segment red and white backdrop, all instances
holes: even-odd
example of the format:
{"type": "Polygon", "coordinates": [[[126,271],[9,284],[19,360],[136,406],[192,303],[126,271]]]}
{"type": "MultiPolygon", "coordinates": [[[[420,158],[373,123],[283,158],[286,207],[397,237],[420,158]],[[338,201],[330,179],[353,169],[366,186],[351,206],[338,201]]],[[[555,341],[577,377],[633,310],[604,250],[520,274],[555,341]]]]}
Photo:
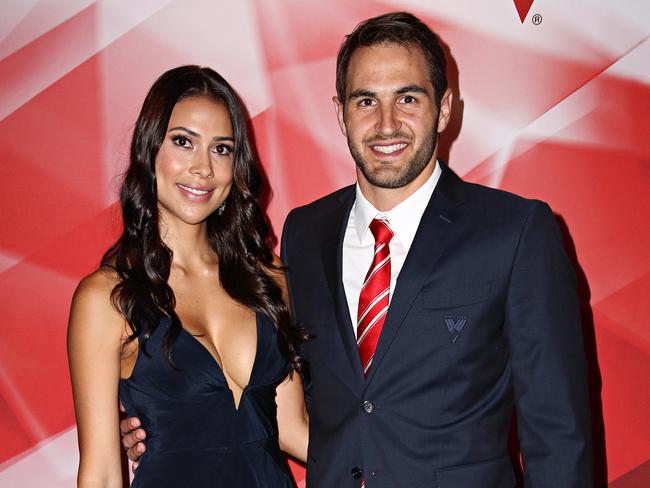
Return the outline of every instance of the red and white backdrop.
{"type": "MultiPolygon", "coordinates": [[[[491,0],[328,0],[142,0],[135,2],[100,0],[1,0],[0,9],[0,304],[0,487],[68,487],[74,484],[78,455],[65,348],[66,323],[71,295],[79,279],[97,266],[100,255],[120,230],[116,210],[117,175],[125,167],[131,130],[144,95],[156,77],[171,66],[193,63],[214,67],[241,92],[252,117],[258,149],[273,192],[267,211],[277,234],[289,209],[353,181],[354,168],[333,111],[335,57],[342,38],[361,20],[390,10],[407,9],[422,17],[449,46],[451,82],[457,94],[454,121],[443,142],[451,167],[466,179],[548,201],[555,210],[579,276],[587,354],[589,358],[599,486],[629,488],[650,486],[650,175],[650,4],[644,0],[491,0]]],[[[304,485],[304,470],[293,466],[299,485],[304,485]]]]}

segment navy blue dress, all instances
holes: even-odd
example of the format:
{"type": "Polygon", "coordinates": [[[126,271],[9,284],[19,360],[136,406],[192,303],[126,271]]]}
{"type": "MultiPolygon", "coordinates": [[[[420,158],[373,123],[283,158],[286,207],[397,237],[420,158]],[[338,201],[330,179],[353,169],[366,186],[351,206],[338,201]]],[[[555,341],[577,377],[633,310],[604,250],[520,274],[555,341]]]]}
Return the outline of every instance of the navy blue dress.
{"type": "Polygon", "coordinates": [[[288,373],[287,364],[277,348],[275,327],[267,318],[257,313],[257,349],[249,383],[243,391],[239,406],[235,408],[234,399],[221,369],[208,350],[188,332],[183,330],[173,345],[172,356],[176,371],[167,363],[161,348],[162,339],[169,326],[169,320],[163,320],[147,342],[148,357],[141,349],[130,378],[119,382],[119,398],[130,416],[139,417],[147,434],[146,451],[136,472],[132,487],[143,488],[185,487],[202,488],[228,487],[233,488],[291,488],[295,486],[279,448],[275,396],[275,389],[288,373]]]}

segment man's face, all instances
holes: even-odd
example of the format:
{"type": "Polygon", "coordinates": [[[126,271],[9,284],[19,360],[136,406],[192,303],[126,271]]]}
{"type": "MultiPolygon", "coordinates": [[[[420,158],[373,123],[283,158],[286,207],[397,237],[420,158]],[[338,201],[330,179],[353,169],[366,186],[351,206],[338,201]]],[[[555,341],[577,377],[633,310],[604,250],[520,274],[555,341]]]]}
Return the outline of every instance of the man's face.
{"type": "Polygon", "coordinates": [[[438,132],[442,132],[447,125],[451,103],[451,94],[449,90],[443,96],[440,113],[436,109],[432,84],[429,78],[426,60],[420,48],[384,44],[358,48],[351,57],[347,73],[347,90],[344,104],[334,97],[340,126],[357,166],[357,175],[360,181],[364,179],[373,186],[383,188],[403,188],[418,178],[424,181],[432,172],[435,166],[435,152],[438,132]]]}

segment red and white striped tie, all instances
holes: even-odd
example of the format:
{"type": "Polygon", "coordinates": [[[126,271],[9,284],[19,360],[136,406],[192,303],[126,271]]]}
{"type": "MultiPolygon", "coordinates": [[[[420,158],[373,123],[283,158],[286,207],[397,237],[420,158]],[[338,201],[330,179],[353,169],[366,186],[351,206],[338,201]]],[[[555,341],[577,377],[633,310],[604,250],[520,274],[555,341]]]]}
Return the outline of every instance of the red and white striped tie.
{"type": "Polygon", "coordinates": [[[372,363],[379,338],[386,316],[389,304],[390,283],[391,275],[391,264],[389,244],[394,234],[387,224],[382,220],[374,218],[369,227],[375,239],[374,257],[361,289],[359,299],[357,329],[357,343],[364,375],[367,375],[372,363]]]}

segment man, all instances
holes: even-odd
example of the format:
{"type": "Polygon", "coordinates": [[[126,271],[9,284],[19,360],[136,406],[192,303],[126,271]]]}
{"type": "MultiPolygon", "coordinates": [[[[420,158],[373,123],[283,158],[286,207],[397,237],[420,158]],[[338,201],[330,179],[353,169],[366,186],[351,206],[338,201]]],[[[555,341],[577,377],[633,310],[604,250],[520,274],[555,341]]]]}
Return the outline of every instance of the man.
{"type": "MultiPolygon", "coordinates": [[[[507,444],[513,406],[516,410],[526,487],[592,487],[592,456],[585,367],[574,274],[565,254],[552,212],[546,204],[462,181],[436,157],[438,136],[449,123],[452,101],[445,74],[445,60],[435,35],[418,19],[407,13],[390,13],[363,22],[346,39],[337,58],[337,95],[334,99],[339,122],[357,166],[358,182],[288,214],[281,243],[294,315],[313,337],[304,346],[311,381],[306,390],[310,408],[310,433],[307,487],[398,487],[509,488],[516,485],[507,444]]],[[[137,439],[131,434],[124,443],[132,447],[137,439]]]]}

